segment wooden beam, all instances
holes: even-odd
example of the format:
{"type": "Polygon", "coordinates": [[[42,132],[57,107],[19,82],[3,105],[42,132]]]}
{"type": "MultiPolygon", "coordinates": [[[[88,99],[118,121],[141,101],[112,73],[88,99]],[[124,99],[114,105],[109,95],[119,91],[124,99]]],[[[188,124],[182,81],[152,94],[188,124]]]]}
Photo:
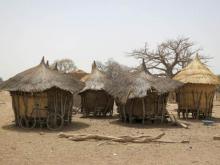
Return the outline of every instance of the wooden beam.
{"type": "Polygon", "coordinates": [[[145,109],[145,103],[144,98],[142,98],[142,102],[143,110],[143,115],[142,124],[144,124],[145,118],[145,112],[146,114],[145,109]]]}

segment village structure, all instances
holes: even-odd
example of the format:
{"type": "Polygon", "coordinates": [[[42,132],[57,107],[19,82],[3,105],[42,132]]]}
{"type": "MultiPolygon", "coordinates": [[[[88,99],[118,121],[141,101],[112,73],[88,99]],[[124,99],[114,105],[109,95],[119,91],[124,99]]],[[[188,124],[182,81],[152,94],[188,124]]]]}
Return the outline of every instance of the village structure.
{"type": "MultiPolygon", "coordinates": [[[[207,159],[215,164],[218,159],[219,123],[219,113],[215,98],[216,92],[220,84],[219,78],[202,62],[197,53],[191,61],[172,78],[153,74],[149,71],[144,58],[140,65],[135,68],[129,69],[124,68],[119,64],[111,65],[109,70],[101,68],[95,60],[91,65],[91,72],[87,73],[82,70],[77,70],[66,73],[59,70],[59,64],[51,65],[43,58],[39,64],[12,77],[0,84],[0,108],[6,115],[0,123],[2,124],[0,135],[7,136],[8,142],[2,145],[7,148],[9,143],[14,142],[8,146],[16,147],[12,153],[17,153],[18,146],[22,145],[23,152],[30,155],[39,149],[39,153],[46,153],[51,157],[57,157],[53,159],[44,158],[44,163],[58,164],[67,161],[63,158],[68,159],[68,164],[88,164],[88,161],[82,155],[94,160],[93,164],[106,164],[108,158],[124,164],[125,159],[131,161],[130,164],[136,164],[138,159],[142,160],[142,164],[147,164],[150,158],[153,163],[156,157],[149,154],[157,155],[159,151],[164,149],[164,156],[170,158],[165,160],[165,164],[170,164],[169,159],[174,159],[177,163],[180,157],[189,154],[205,153],[209,155],[201,158],[199,155],[197,161],[207,159]],[[130,152],[132,153],[129,157],[135,157],[135,159],[126,159],[130,152]],[[136,154],[133,153],[133,147],[137,149],[136,154]],[[79,158],[80,162],[71,161],[79,158]],[[106,155],[100,159],[99,154],[106,155]],[[152,152],[152,148],[156,148],[156,152],[152,152]],[[174,153],[175,156],[170,157],[170,153],[174,153]],[[12,139],[21,139],[17,142],[12,139]],[[27,152],[25,148],[31,148],[27,152]],[[122,155],[119,160],[118,155],[122,155]],[[178,158],[175,157],[178,152],[178,158]],[[179,153],[180,150],[185,152],[179,153]]],[[[190,157],[182,162],[194,162],[195,157],[190,157]]],[[[19,164],[20,160],[9,159],[8,162],[12,161],[19,164]]],[[[40,162],[33,155],[34,162],[40,162]]],[[[22,156],[22,161],[28,162],[31,160],[25,161],[22,156]]]]}
{"type": "Polygon", "coordinates": [[[213,104],[213,100],[216,92],[216,88],[220,83],[220,82],[219,78],[215,75],[203,64],[201,62],[199,58],[198,54],[197,54],[194,60],[186,67],[173,78],[185,84],[176,92],[177,96],[178,110],[178,115],[180,118],[180,114],[183,118],[188,118],[190,113],[192,118],[197,118],[197,119],[201,117],[205,119],[210,118],[211,118],[212,114],[213,104]]]}
{"type": "Polygon", "coordinates": [[[173,121],[167,109],[167,105],[168,97],[170,92],[175,92],[178,106],[177,112],[179,118],[189,119],[189,113],[193,119],[210,119],[212,115],[213,99],[215,94],[216,86],[220,84],[220,80],[202,63],[197,54],[195,59],[187,66],[183,69],[172,79],[164,77],[160,77],[150,74],[146,67],[144,60],[138,70],[123,74],[114,80],[110,78],[102,71],[98,69],[95,60],[92,66],[91,73],[87,74],[82,71],[75,72],[68,74],[58,72],[57,66],[50,68],[49,63],[45,63],[44,57],[39,65],[16,75],[1,84],[0,88],[10,92],[12,99],[12,103],[15,119],[15,125],[24,128],[46,127],[52,130],[61,130],[65,124],[71,123],[74,110],[76,106],[81,110],[77,113],[82,113],[84,117],[95,116],[100,117],[113,115],[114,107],[117,107],[117,112],[120,120],[126,122],[132,123],[139,120],[144,124],[147,120],[152,122],[156,121],[167,122],[169,118],[173,121]]]}

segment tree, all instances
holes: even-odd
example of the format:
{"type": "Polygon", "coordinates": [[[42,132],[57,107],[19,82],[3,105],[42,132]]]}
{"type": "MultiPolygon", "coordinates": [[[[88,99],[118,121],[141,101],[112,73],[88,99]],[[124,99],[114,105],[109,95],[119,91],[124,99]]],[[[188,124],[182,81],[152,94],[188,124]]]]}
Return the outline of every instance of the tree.
{"type": "Polygon", "coordinates": [[[105,72],[105,74],[109,79],[114,80],[121,76],[122,74],[126,74],[132,70],[133,69],[124,65],[122,65],[112,59],[109,59],[108,61],[104,63],[104,64],[98,61],[96,62],[97,66],[101,71],[105,72]]]}
{"type": "Polygon", "coordinates": [[[3,81],[3,80],[0,76],[0,83],[4,82],[3,81]]]}
{"type": "Polygon", "coordinates": [[[65,73],[69,73],[76,70],[77,68],[74,62],[70,59],[60,59],[62,60],[57,60],[49,67],[53,68],[57,67],[58,71],[65,73]]]}
{"type": "MultiPolygon", "coordinates": [[[[194,55],[194,54],[198,53],[201,49],[197,49],[195,48],[195,44],[188,38],[180,37],[182,38],[173,39],[162,42],[157,46],[155,50],[151,50],[149,49],[147,44],[145,44],[145,47],[141,49],[131,51],[133,52],[129,54],[129,55],[136,58],[137,59],[145,60],[146,66],[149,71],[161,76],[167,76],[172,78],[174,76],[184,67],[191,61],[194,55]]],[[[200,58],[205,62],[207,62],[210,58],[208,57],[199,55],[200,58]]]]}

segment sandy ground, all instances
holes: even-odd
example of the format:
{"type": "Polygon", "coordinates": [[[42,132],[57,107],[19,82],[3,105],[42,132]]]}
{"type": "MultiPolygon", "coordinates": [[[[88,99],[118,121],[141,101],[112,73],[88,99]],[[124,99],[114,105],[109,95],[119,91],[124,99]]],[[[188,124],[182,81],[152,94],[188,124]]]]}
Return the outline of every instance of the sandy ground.
{"type": "MultiPolygon", "coordinates": [[[[25,130],[15,127],[12,122],[14,120],[13,113],[11,106],[11,98],[7,92],[0,92],[0,165],[23,165],[52,164],[56,165],[64,164],[89,165],[120,164],[134,164],[177,165],[186,165],[190,164],[201,165],[220,165],[220,141],[213,141],[213,135],[220,135],[220,102],[215,102],[214,115],[215,124],[212,126],[204,126],[201,121],[191,120],[186,121],[190,124],[189,129],[185,129],[172,126],[168,124],[152,124],[148,123],[144,125],[138,124],[123,124],[118,120],[116,115],[112,118],[98,119],[90,118],[88,119],[82,118],[78,115],[73,117],[73,123],[64,129],[63,132],[72,133],[84,133],[110,135],[114,136],[127,135],[144,135],[142,134],[153,136],[160,134],[161,132],[165,132],[165,136],[160,140],[171,140],[175,141],[184,140],[190,140],[189,144],[176,143],[174,144],[149,143],[145,144],[125,144],[109,142],[111,143],[105,143],[98,141],[93,141],[75,142],[56,137],[59,132],[54,132],[43,129],[25,130]]],[[[168,105],[168,109],[174,109],[175,105],[168,105]]]]}

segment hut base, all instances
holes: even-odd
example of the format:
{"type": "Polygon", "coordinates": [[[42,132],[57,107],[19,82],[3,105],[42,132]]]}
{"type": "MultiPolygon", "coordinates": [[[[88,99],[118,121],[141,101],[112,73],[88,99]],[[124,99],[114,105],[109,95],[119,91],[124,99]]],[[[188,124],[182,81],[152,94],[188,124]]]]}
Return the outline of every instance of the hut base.
{"type": "Polygon", "coordinates": [[[58,88],[51,88],[51,89],[41,92],[32,93],[24,92],[11,92],[12,101],[12,105],[15,117],[15,122],[16,126],[18,126],[22,128],[29,128],[41,127],[39,128],[47,127],[48,129],[55,130],[61,129],[64,125],[71,123],[72,117],[73,97],[71,93],[69,92],[64,91],[58,88]]]}
{"type": "Polygon", "coordinates": [[[184,119],[190,119],[188,118],[195,119],[210,119],[212,116],[212,112],[206,112],[205,114],[205,112],[193,109],[179,109],[177,110],[178,116],[178,118],[181,119],[181,118],[184,119]]]}

